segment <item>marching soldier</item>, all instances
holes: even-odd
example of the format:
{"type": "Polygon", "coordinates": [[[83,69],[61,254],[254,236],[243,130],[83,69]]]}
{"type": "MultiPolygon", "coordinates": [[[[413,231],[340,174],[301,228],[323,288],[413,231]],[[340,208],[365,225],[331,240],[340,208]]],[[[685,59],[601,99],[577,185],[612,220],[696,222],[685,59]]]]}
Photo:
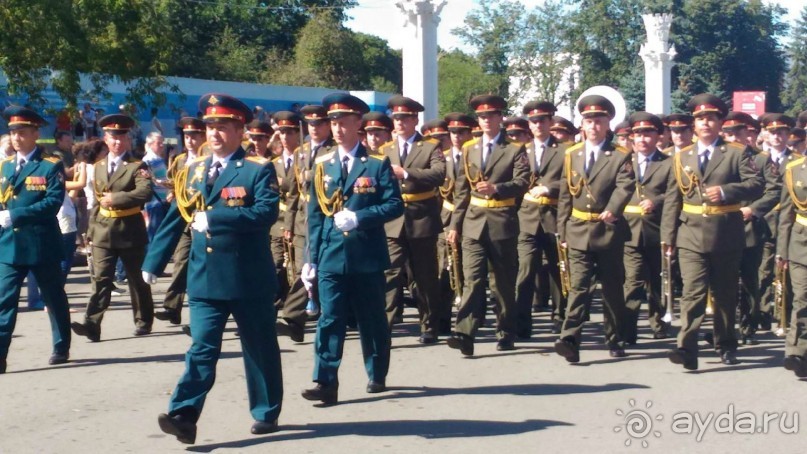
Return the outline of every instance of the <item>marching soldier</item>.
{"type": "MultiPolygon", "coordinates": [[[[295,278],[294,261],[304,259],[294,255],[292,239],[286,238],[285,231],[291,186],[294,182],[293,166],[294,152],[298,147],[300,138],[301,120],[300,116],[290,111],[281,111],[275,113],[272,117],[278,130],[282,149],[281,154],[272,160],[278,180],[280,201],[278,219],[272,226],[270,232],[273,258],[279,285],[279,289],[275,303],[278,309],[285,308],[285,303],[295,278]]],[[[256,128],[249,127],[250,131],[257,129],[268,137],[271,137],[272,129],[268,123],[262,122],[258,124],[256,128]]]]}
{"type": "MultiPolygon", "coordinates": [[[[769,152],[755,152],[749,147],[746,151],[750,153],[755,168],[760,170],[765,181],[765,188],[762,196],[754,200],[746,200],[741,210],[745,224],[746,244],[741,260],[739,301],[741,338],[743,344],[755,344],[754,335],[761,317],[760,271],[764,258],[765,243],[773,238],[776,227],[769,224],[768,217],[781,198],[781,175],[778,164],[774,169],[769,152]]],[[[742,146],[748,145],[748,125],[751,125],[752,117],[744,112],[729,112],[723,125],[724,139],[728,142],[735,142],[742,146]]],[[[776,138],[776,161],[781,160],[785,151],[788,132],[794,121],[788,117],[777,114],[769,114],[764,125],[770,136],[776,138]]],[[[773,148],[769,148],[770,153],[774,153],[773,148]]],[[[776,246],[771,244],[772,250],[776,246]]]]}
{"type": "Polygon", "coordinates": [[[321,314],[318,322],[315,346],[314,388],[303,391],[302,398],[330,405],[338,402],[338,369],[341,361],[348,313],[352,312],[357,318],[365,365],[369,381],[366,389],[369,394],[385,391],[390,358],[390,332],[384,311],[384,270],[390,266],[384,228],[384,224],[402,215],[405,208],[388,158],[380,156],[369,157],[359,138],[362,117],[369,109],[363,101],[348,94],[333,94],[322,100],[327,109],[337,145],[316,159],[315,174],[310,194],[309,216],[310,260],[305,266],[304,277],[307,281],[318,279],[321,314]]]}
{"type": "Polygon", "coordinates": [[[557,116],[553,116],[552,123],[550,127],[550,133],[560,144],[573,144],[575,141],[575,137],[579,132],[572,122],[562,117],[557,116]]]}
{"type": "Polygon", "coordinates": [[[527,119],[518,117],[510,117],[512,118],[505,119],[503,123],[505,133],[510,141],[525,144],[529,143],[532,139],[529,123],[527,119]]]}
{"type": "Polygon", "coordinates": [[[615,137],[616,145],[625,149],[632,151],[631,134],[631,124],[627,121],[623,121],[616,125],[614,132],[615,137]]]}
{"type": "Polygon", "coordinates": [[[92,342],[100,342],[102,318],[110,303],[116,263],[120,258],[126,271],[136,327],[134,336],[150,335],[153,321],[153,301],[150,287],[141,278],[140,270],[145,256],[148,240],[145,223],[141,211],[145,203],[152,199],[152,178],[146,164],[133,157],[129,132],[134,124],[133,118],[123,114],[112,114],[99,119],[99,125],[104,131],[104,140],[109,150],[109,155],[94,164],[94,207],[90,214],[88,237],[92,245],[92,255],[94,275],[92,282],[92,293],[87,304],[84,323],[74,322],[70,325],[75,334],[87,337],[92,342]]]}
{"type": "Polygon", "coordinates": [[[392,120],[387,116],[380,112],[369,112],[363,116],[362,123],[362,128],[365,132],[368,146],[368,153],[382,155],[381,146],[391,140],[391,132],[393,128],[392,120]]]}
{"type": "Polygon", "coordinates": [[[192,237],[188,268],[188,292],[193,342],[186,355],[186,369],[171,398],[168,414],[159,414],[158,422],[162,431],[175,436],[182,443],[194,444],[197,430],[196,424],[215,379],[215,367],[220,354],[225,325],[231,313],[238,325],[243,354],[251,414],[255,421],[251,429],[252,434],[266,434],[277,430],[283,392],[279,347],[274,329],[275,311],[273,303],[277,287],[275,279],[267,279],[267,271],[274,273],[268,231],[277,218],[279,201],[274,166],[262,157],[247,157],[241,145],[242,130],[252,117],[250,109],[239,100],[223,94],[209,94],[202,97],[199,103],[206,126],[206,137],[212,155],[197,159],[181,171],[175,182],[175,199],[149,250],[142,274],[144,280],[152,284],[165,267],[180,237],[190,223],[192,237]]]}
{"type": "Polygon", "coordinates": [[[788,148],[796,153],[803,154],[807,151],[807,131],[801,128],[792,128],[790,134],[788,141],[788,148]]]}
{"type": "Polygon", "coordinates": [[[668,325],[662,319],[666,312],[661,299],[661,264],[660,226],[665,195],[671,172],[670,157],[657,149],[657,145],[664,126],[660,118],[647,112],[636,112],[629,117],[631,128],[634,153],[632,159],[632,164],[636,178],[636,188],[629,203],[624,210],[624,216],[628,223],[631,233],[630,239],[625,243],[624,257],[625,277],[624,291],[626,302],[625,342],[630,345],[636,344],[638,335],[637,325],[642,301],[646,302],[648,307],[648,318],[654,339],[665,339],[668,335],[668,325]]]}
{"type": "Polygon", "coordinates": [[[254,120],[246,126],[247,130],[246,132],[249,142],[254,148],[254,155],[263,158],[270,158],[272,153],[269,147],[273,134],[272,126],[267,122],[258,120],[254,120]]]}
{"type": "Polygon", "coordinates": [[[310,184],[312,180],[314,164],[316,157],[327,152],[335,144],[332,138],[327,112],[322,105],[306,105],[300,109],[306,123],[310,139],[295,150],[292,166],[293,173],[289,182],[289,191],[286,202],[288,211],[284,217],[284,237],[293,245],[294,279],[283,306],[282,320],[277,321],[277,334],[288,336],[295,342],[303,342],[305,324],[308,319],[306,308],[310,298],[316,299],[316,282],[312,283],[310,292],[301,279],[302,265],[307,262],[309,253],[307,231],[308,233],[307,216],[309,201],[310,184]]]}
{"type": "Polygon", "coordinates": [[[489,263],[491,263],[496,284],[493,289],[499,308],[499,318],[497,351],[513,350],[516,331],[515,271],[518,266],[518,222],[517,218],[518,202],[529,187],[530,168],[523,144],[508,142],[501,130],[506,101],[495,94],[472,97],[469,105],[476,113],[484,135],[463,145],[462,161],[455,185],[454,197],[455,208],[446,240],[459,247],[461,241],[464,281],[461,304],[458,311],[454,334],[448,339],[448,347],[460,350],[466,357],[474,354],[474,337],[480,323],[478,314],[486,299],[485,290],[489,263]]]}
{"type": "Polygon", "coordinates": [[[451,143],[448,129],[447,122],[442,119],[434,119],[423,124],[421,128],[421,133],[424,138],[437,140],[439,143],[439,148],[442,150],[446,150],[451,147],[451,143]]]}
{"type": "MultiPolygon", "coordinates": [[[[160,320],[168,321],[172,324],[177,325],[181,324],[181,313],[187,285],[187,265],[191,242],[191,235],[190,228],[186,228],[180,238],[174,253],[173,262],[172,280],[166,292],[162,311],[155,312],[154,317],[160,320]]],[[[205,125],[203,121],[192,117],[184,117],[180,119],[179,125],[182,129],[185,152],[175,157],[168,171],[168,178],[173,184],[178,173],[187,167],[199,157],[204,156],[207,152],[201,148],[205,141],[205,125]]],[[[169,202],[173,200],[175,193],[171,192],[168,198],[169,202]]]]}
{"type": "Polygon", "coordinates": [[[529,141],[526,146],[527,157],[530,167],[530,183],[518,213],[519,225],[518,252],[519,262],[516,283],[516,296],[518,311],[516,332],[519,337],[530,338],[532,329],[532,317],[531,312],[536,283],[535,275],[542,266],[542,258],[546,257],[549,279],[540,281],[539,286],[549,287],[554,307],[552,315],[553,333],[558,334],[565,316],[566,302],[561,286],[556,236],[557,230],[557,209],[565,152],[567,147],[550,134],[552,117],[556,111],[555,105],[549,102],[534,101],[524,105],[523,114],[527,116],[534,139],[529,141]]]}
{"type": "Polygon", "coordinates": [[[669,360],[689,370],[698,369],[698,330],[704,318],[708,293],[710,293],[714,312],[714,345],[720,352],[722,362],[729,365],[738,363],[736,356],[737,343],[734,326],[740,262],[745,242],[743,214],[740,210],[745,200],[753,200],[762,195],[764,183],[744,145],[726,143],[719,136],[722,120],[729,111],[722,100],[710,94],[702,94],[692,98],[688,104],[694,119],[694,128],[698,141],[675,154],[673,164],[673,176],[668,186],[663,212],[661,234],[670,255],[677,249],[684,287],[681,302],[681,330],[678,337],[678,348],[669,353],[669,360]]]}
{"type": "Polygon", "coordinates": [[[567,148],[560,192],[558,214],[558,229],[561,246],[568,251],[571,278],[566,316],[559,339],[555,343],[555,351],[571,363],[579,362],[579,353],[586,310],[591,304],[594,277],[600,281],[602,288],[605,336],[611,357],[626,357],[622,338],[625,313],[623,254],[624,243],[629,233],[625,219],[621,216],[635,189],[635,179],[629,151],[608,141],[610,119],[615,115],[615,108],[608,99],[596,94],[578,100],[578,108],[583,117],[582,129],[586,138],[586,142],[567,148]]]}
{"type": "MultiPolygon", "coordinates": [[[[778,238],[776,242],[777,266],[789,273],[793,294],[793,303],[790,326],[786,338],[784,367],[800,378],[807,378],[807,304],[807,161],[805,157],[799,157],[786,163],[784,171],[784,188],[781,199],[780,222],[778,228],[778,238]]],[[[787,320],[787,307],[781,316],[782,320],[787,320]]]]}
{"type": "Polygon", "coordinates": [[[49,361],[51,365],[62,364],[68,362],[71,339],[69,310],[60,263],[62,257],[63,243],[56,215],[62,205],[65,195],[64,172],[62,164],[58,158],[43,157],[43,151],[36,143],[40,136],[39,128],[46,123],[40,115],[28,108],[13,106],[5,109],[3,116],[8,123],[11,141],[16,154],[9,157],[3,156],[0,164],[0,374],[5,374],[7,366],[7,358],[15,325],[21,287],[30,270],[39,284],[44,302],[47,308],[52,331],[53,351],[49,361]]]}
{"type": "Polygon", "coordinates": [[[671,136],[672,146],[665,149],[664,153],[671,156],[680,151],[681,149],[691,145],[693,137],[693,123],[694,119],[691,115],[684,113],[674,113],[666,116],[664,120],[669,127],[671,136]]]}
{"type": "Polygon", "coordinates": [[[408,278],[410,290],[417,304],[420,317],[421,333],[419,341],[424,344],[436,344],[438,335],[439,289],[438,285],[437,236],[442,232],[441,205],[437,189],[443,185],[446,172],[445,158],[439,142],[433,139],[424,139],[416,130],[418,114],[425,109],[417,101],[401,96],[393,96],[388,103],[397,136],[395,140],[382,146],[381,151],[391,162],[393,172],[400,185],[405,208],[403,215],[385,224],[391,267],[386,273],[386,307],[388,321],[391,329],[397,312],[401,310],[401,288],[404,283],[404,272],[408,278]]]}

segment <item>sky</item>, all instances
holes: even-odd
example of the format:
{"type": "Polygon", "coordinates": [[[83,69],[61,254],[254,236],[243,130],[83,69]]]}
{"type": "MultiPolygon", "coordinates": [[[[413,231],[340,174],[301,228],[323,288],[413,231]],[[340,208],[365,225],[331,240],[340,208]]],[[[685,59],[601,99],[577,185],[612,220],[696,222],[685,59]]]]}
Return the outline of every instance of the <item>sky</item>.
{"type": "MultiPolygon", "coordinates": [[[[375,35],[387,40],[391,48],[400,49],[404,38],[403,27],[403,18],[395,4],[397,0],[358,0],[358,6],[346,11],[353,18],[347,22],[347,26],[355,31],[375,35]]],[[[480,0],[448,0],[440,15],[441,21],[438,27],[438,45],[447,50],[458,48],[465,51],[472,51],[456,37],[452,35],[451,30],[462,26],[466,14],[477,6],[480,0]]],[[[778,3],[788,10],[787,20],[791,22],[798,18],[801,11],[807,4],[807,0],[763,0],[767,3],[778,3]]],[[[525,6],[532,7],[542,4],[544,0],[521,0],[525,6]]],[[[443,0],[432,0],[436,4],[443,0]]]]}

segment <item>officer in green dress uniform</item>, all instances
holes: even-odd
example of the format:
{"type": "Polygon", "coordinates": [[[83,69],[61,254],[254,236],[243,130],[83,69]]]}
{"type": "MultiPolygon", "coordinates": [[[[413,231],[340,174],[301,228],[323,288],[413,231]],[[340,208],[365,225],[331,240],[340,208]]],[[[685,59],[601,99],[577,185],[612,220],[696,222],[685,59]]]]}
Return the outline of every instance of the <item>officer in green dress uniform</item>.
{"type": "Polygon", "coordinates": [[[427,139],[417,132],[418,114],[425,109],[420,103],[404,96],[394,96],[387,102],[397,134],[395,139],[381,147],[381,151],[390,160],[395,177],[399,183],[405,207],[404,214],[385,225],[390,258],[392,265],[386,273],[386,306],[388,322],[392,327],[402,310],[402,287],[407,284],[417,305],[420,318],[420,344],[434,344],[438,340],[438,313],[440,309],[440,299],[438,279],[437,238],[442,229],[441,210],[438,188],[445,182],[445,159],[439,140],[427,139]]]}
{"type": "Polygon", "coordinates": [[[661,238],[668,246],[667,253],[677,252],[683,281],[683,293],[681,299],[681,330],[678,337],[678,348],[669,353],[669,360],[689,370],[698,369],[698,330],[705,315],[708,293],[710,293],[714,312],[714,345],[719,350],[723,364],[737,364],[736,351],[735,317],[740,263],[745,242],[744,220],[741,208],[745,200],[754,200],[763,194],[764,182],[745,145],[727,143],[719,136],[722,120],[729,111],[723,100],[709,94],[702,94],[692,98],[688,104],[694,118],[694,129],[698,138],[696,143],[683,148],[673,156],[673,172],[665,199],[662,217],[661,238]]]}
{"type": "MultiPolygon", "coordinates": [[[[181,236],[174,253],[173,260],[172,281],[165,293],[163,310],[155,312],[154,317],[160,320],[165,320],[177,326],[181,323],[181,312],[187,286],[187,265],[191,242],[191,231],[188,226],[181,236]]],[[[184,152],[174,158],[168,170],[168,178],[172,185],[178,172],[187,167],[198,158],[206,155],[206,150],[202,149],[205,141],[205,125],[203,121],[193,117],[184,117],[180,119],[179,125],[183,132],[184,152]]],[[[171,193],[169,203],[175,196],[171,193]]]]}
{"type": "Polygon", "coordinates": [[[311,188],[308,221],[311,260],[304,265],[303,277],[307,281],[317,280],[321,310],[315,342],[314,388],[303,390],[302,397],[331,406],[338,401],[338,370],[341,362],[348,313],[352,312],[357,320],[365,366],[369,380],[366,390],[369,394],[385,391],[390,358],[390,333],[385,314],[384,289],[384,272],[390,265],[384,228],[385,223],[402,215],[404,211],[403,201],[388,158],[380,156],[369,156],[359,137],[362,115],[370,109],[363,101],[351,95],[336,93],[324,98],[322,104],[327,108],[336,145],[331,151],[317,158],[311,188]]]}
{"type": "Polygon", "coordinates": [[[0,161],[0,374],[5,373],[8,353],[16,321],[21,286],[28,272],[32,271],[38,282],[51,324],[53,343],[53,351],[49,364],[61,364],[68,361],[71,340],[69,311],[60,264],[62,245],[62,238],[56,215],[62,205],[65,195],[63,165],[58,159],[43,157],[43,153],[36,143],[39,137],[39,128],[47,122],[38,114],[28,108],[13,106],[4,110],[3,117],[7,120],[12,144],[17,153],[0,161]]]}
{"type": "Polygon", "coordinates": [[[526,144],[527,155],[530,166],[530,185],[518,212],[519,226],[520,231],[518,245],[519,262],[516,289],[516,297],[518,309],[517,331],[518,337],[529,338],[532,334],[532,317],[533,295],[538,284],[540,291],[544,291],[551,296],[554,305],[552,316],[554,333],[558,334],[565,316],[566,300],[562,293],[556,240],[558,199],[566,146],[550,134],[552,117],[556,111],[555,105],[546,101],[532,101],[525,105],[521,112],[529,119],[529,127],[535,137],[526,144]],[[540,273],[544,257],[547,263],[546,273],[540,273]],[[539,273],[537,282],[534,276],[539,273]]]}
{"type": "Polygon", "coordinates": [[[275,328],[274,299],[277,289],[271,252],[269,230],[277,218],[279,199],[274,167],[268,159],[246,156],[241,144],[244,125],[252,119],[251,110],[239,100],[224,94],[207,94],[199,100],[199,110],[204,112],[207,142],[211,149],[211,155],[196,160],[180,173],[175,184],[175,199],[149,250],[143,269],[143,279],[152,284],[166,266],[182,233],[190,222],[192,233],[191,251],[188,266],[188,289],[190,320],[193,342],[186,355],[186,368],[171,398],[168,413],[159,415],[158,420],[161,429],[184,443],[195,443],[196,424],[215,379],[216,364],[221,350],[223,332],[228,318],[232,314],[238,326],[244,359],[250,411],[255,421],[251,430],[254,435],[277,431],[283,392],[280,355],[275,328]]]}
{"type": "Polygon", "coordinates": [[[793,303],[790,326],[786,338],[784,367],[800,378],[807,378],[807,158],[799,157],[787,163],[783,172],[784,188],[782,192],[780,216],[777,244],[777,266],[782,267],[789,272],[793,293],[793,303]]]}
{"type": "Polygon", "coordinates": [[[133,156],[129,132],[135,121],[127,115],[113,114],[101,118],[98,123],[104,131],[104,140],[110,150],[108,156],[95,163],[93,180],[95,203],[89,217],[88,239],[91,243],[94,275],[92,282],[92,293],[88,302],[83,323],[75,322],[70,324],[75,334],[85,336],[92,342],[100,341],[102,319],[110,304],[116,264],[119,258],[126,269],[135,325],[134,336],[150,335],[153,321],[153,301],[150,287],[142,280],[139,272],[145,256],[148,239],[142,208],[152,197],[152,179],[147,165],[133,156]]]}
{"type": "Polygon", "coordinates": [[[665,124],[670,130],[672,145],[662,151],[670,157],[683,148],[692,144],[693,132],[693,125],[694,119],[690,114],[684,113],[675,113],[665,116],[664,120],[665,124]]]}
{"type": "Polygon", "coordinates": [[[571,277],[566,316],[559,338],[555,343],[555,351],[571,363],[578,362],[586,311],[591,305],[594,278],[598,279],[602,286],[605,339],[611,357],[625,357],[623,332],[625,317],[623,253],[625,241],[629,236],[628,226],[622,214],[635,190],[635,176],[629,151],[608,141],[609,121],[614,115],[614,105],[606,98],[595,94],[578,100],[578,108],[582,115],[586,142],[569,147],[566,151],[563,178],[560,189],[558,213],[558,229],[560,245],[567,250],[571,277]]]}
{"type": "Polygon", "coordinates": [[[491,285],[499,307],[499,315],[497,351],[513,350],[516,331],[515,271],[518,267],[518,204],[529,186],[530,168],[523,143],[508,141],[501,129],[506,102],[503,98],[493,95],[484,95],[471,98],[470,106],[476,113],[483,132],[482,137],[467,142],[463,147],[462,160],[456,180],[454,195],[455,208],[446,240],[462,248],[464,283],[454,333],[448,340],[448,347],[458,349],[465,357],[474,355],[474,337],[480,325],[479,310],[484,305],[489,262],[492,266],[496,285],[491,285]]]}

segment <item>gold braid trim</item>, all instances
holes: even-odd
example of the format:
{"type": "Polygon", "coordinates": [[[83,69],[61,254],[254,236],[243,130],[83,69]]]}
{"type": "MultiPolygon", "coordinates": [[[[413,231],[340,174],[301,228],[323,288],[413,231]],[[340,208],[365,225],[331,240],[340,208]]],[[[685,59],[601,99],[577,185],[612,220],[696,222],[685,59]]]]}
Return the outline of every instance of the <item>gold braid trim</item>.
{"type": "Polygon", "coordinates": [[[468,181],[472,188],[473,189],[477,183],[483,180],[483,176],[481,171],[478,172],[476,176],[472,176],[470,171],[470,167],[468,161],[469,150],[463,150],[463,164],[467,181],[468,181]]]}
{"type": "Polygon", "coordinates": [[[688,171],[682,166],[681,159],[681,153],[675,153],[674,158],[675,165],[674,167],[676,180],[680,191],[684,196],[688,196],[698,187],[700,183],[698,178],[694,171],[688,171]],[[686,176],[689,181],[686,185],[683,182],[683,176],[686,176]]]}
{"type": "Polygon", "coordinates": [[[590,189],[586,178],[581,175],[576,185],[573,180],[574,173],[572,169],[572,163],[571,152],[567,151],[564,157],[564,164],[566,172],[567,184],[570,193],[572,197],[577,197],[583,188],[585,188],[588,194],[592,196],[592,200],[594,200],[593,194],[590,189]]]}
{"type": "Polygon", "coordinates": [[[453,193],[455,185],[455,180],[446,177],[445,185],[437,187],[442,198],[448,200],[453,193]]]}
{"type": "Polygon", "coordinates": [[[784,178],[786,187],[795,207],[800,211],[807,211],[807,199],[799,199],[796,194],[794,189],[793,184],[792,168],[788,167],[786,169],[784,178]]]}
{"type": "Polygon", "coordinates": [[[182,217],[186,222],[191,223],[195,211],[204,211],[205,203],[201,190],[191,194],[187,185],[187,179],[190,167],[184,167],[177,172],[174,183],[175,191],[175,199],[177,203],[177,207],[182,217]]]}
{"type": "MultiPolygon", "coordinates": [[[[5,184],[7,185],[5,189],[0,194],[0,205],[5,206],[10,199],[12,198],[13,194],[13,186],[8,180],[5,184]]],[[[11,158],[0,161],[0,175],[2,175],[3,169],[6,163],[11,161],[11,158]]]]}
{"type": "Polygon", "coordinates": [[[326,197],[326,190],[324,180],[324,168],[323,163],[317,163],[316,168],[314,182],[316,197],[317,195],[317,201],[324,215],[328,217],[332,216],[337,212],[341,211],[343,206],[342,191],[341,187],[337,188],[330,197],[326,197]]]}

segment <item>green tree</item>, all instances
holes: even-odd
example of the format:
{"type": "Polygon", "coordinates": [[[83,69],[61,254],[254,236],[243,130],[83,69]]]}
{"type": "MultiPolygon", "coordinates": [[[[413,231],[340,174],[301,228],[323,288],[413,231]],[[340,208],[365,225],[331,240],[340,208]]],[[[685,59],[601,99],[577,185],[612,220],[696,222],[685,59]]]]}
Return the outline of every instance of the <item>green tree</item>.
{"type": "Polygon", "coordinates": [[[786,109],[788,114],[795,116],[801,112],[807,110],[807,6],[801,12],[800,18],[796,22],[792,30],[787,47],[786,52],[789,63],[789,68],[785,80],[785,88],[782,94],[782,102],[786,109]]]}
{"type": "Polygon", "coordinates": [[[438,58],[438,89],[439,95],[438,104],[439,116],[441,117],[450,112],[460,112],[471,113],[468,103],[471,97],[481,94],[496,93],[500,86],[500,79],[493,75],[488,74],[482,69],[479,60],[458,50],[447,53],[442,53],[438,58]]]}

